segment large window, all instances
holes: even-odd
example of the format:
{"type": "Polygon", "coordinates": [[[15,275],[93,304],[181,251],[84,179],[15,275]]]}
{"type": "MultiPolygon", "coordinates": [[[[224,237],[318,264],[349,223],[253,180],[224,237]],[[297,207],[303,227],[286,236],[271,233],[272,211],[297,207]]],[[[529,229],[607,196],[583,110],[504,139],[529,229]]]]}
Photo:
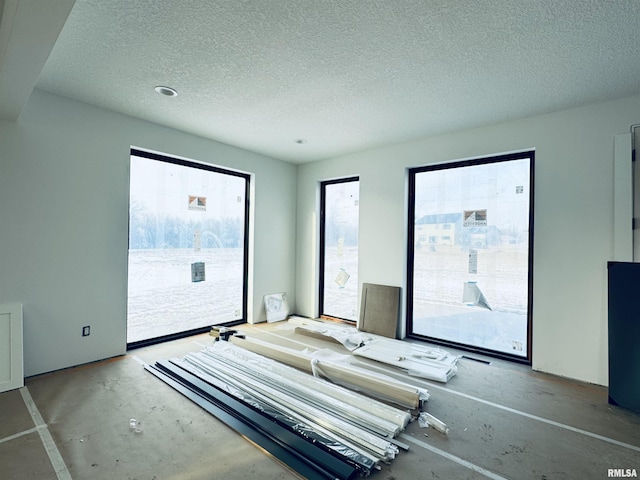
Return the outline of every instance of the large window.
{"type": "Polygon", "coordinates": [[[212,325],[224,324],[243,320],[246,316],[247,232],[248,210],[248,175],[139,150],[132,150],[130,166],[130,210],[128,276],[127,344],[133,345],[208,329],[212,325]]]}
{"type": "Polygon", "coordinates": [[[358,242],[359,208],[359,178],[347,178],[338,180],[323,182],[321,186],[320,281],[320,314],[356,322],[358,309],[357,301],[358,295],[358,242]]]}
{"type": "Polygon", "coordinates": [[[527,152],[413,169],[409,175],[409,257],[407,287],[407,331],[410,336],[529,362],[531,349],[532,249],[533,168],[534,152],[527,152]]]}

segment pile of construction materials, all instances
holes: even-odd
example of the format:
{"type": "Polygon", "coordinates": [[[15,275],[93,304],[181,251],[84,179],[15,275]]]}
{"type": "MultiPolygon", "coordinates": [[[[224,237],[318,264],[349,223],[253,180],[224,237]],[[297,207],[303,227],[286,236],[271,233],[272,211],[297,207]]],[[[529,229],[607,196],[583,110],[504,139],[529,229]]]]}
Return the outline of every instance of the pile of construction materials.
{"type": "Polygon", "coordinates": [[[375,372],[363,367],[351,364],[348,356],[343,356],[331,351],[321,350],[313,352],[306,350],[302,351],[278,345],[251,337],[244,338],[230,337],[230,342],[247,350],[278,361],[282,363],[323,378],[356,391],[362,392],[371,397],[411,409],[418,409],[422,402],[428,400],[429,394],[427,390],[401,381],[389,376],[375,372]]]}
{"type": "Polygon", "coordinates": [[[381,464],[392,461],[403,444],[393,439],[405,429],[412,417],[409,412],[375,400],[246,350],[227,342],[221,341],[199,352],[189,354],[184,357],[146,367],[149,371],[223,420],[231,414],[233,418],[229,424],[238,430],[236,423],[241,422],[280,444],[277,449],[271,450],[272,445],[257,442],[277,457],[284,450],[287,454],[282,460],[293,468],[302,468],[302,474],[308,478],[354,478],[358,475],[367,475],[381,464]]]}
{"type": "Polygon", "coordinates": [[[368,332],[361,331],[349,325],[317,321],[300,317],[291,317],[287,323],[295,328],[295,333],[310,336],[340,343],[354,356],[366,358],[398,368],[408,375],[445,383],[458,373],[456,365],[459,357],[437,347],[432,347],[390,338],[368,332]]]}
{"type": "Polygon", "coordinates": [[[331,324],[293,317],[287,326],[297,334],[341,344],[345,349],[316,348],[294,349],[234,331],[216,331],[216,342],[202,351],[188,354],[182,358],[159,362],[144,368],[308,479],[349,479],[365,475],[396,458],[398,451],[409,447],[395,438],[416,418],[446,434],[448,429],[445,423],[421,410],[429,395],[427,389],[410,384],[410,376],[445,382],[455,375],[457,358],[438,348],[431,348],[359,331],[349,326],[331,324]],[[362,358],[384,363],[407,374],[403,381],[363,362],[362,358]]]}

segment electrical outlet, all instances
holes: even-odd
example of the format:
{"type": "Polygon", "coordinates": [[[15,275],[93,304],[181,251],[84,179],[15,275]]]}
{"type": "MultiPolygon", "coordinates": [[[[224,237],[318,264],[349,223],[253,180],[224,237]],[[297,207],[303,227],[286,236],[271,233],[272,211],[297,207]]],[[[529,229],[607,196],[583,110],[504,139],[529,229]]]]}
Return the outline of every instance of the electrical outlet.
{"type": "Polygon", "coordinates": [[[83,337],[91,335],[90,334],[90,326],[84,326],[82,329],[82,335],[83,337]]]}

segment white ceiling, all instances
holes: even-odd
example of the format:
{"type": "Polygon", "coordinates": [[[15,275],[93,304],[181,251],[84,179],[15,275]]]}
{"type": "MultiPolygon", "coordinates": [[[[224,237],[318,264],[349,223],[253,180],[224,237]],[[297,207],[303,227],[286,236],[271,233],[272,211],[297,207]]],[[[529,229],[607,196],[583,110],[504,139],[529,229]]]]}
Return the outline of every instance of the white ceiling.
{"type": "MultiPolygon", "coordinates": [[[[38,39],[46,60],[34,60],[38,73],[24,73],[40,89],[288,161],[300,163],[455,130],[491,124],[640,93],[640,0],[189,0],[74,0],[55,1],[4,0],[4,12],[37,3],[39,12],[28,13],[40,22],[37,32],[21,26],[33,36],[50,23],[53,39],[38,39]],[[43,5],[62,4],[74,5],[63,27],[43,5]],[[156,85],[170,85],[180,93],[173,99],[154,92],[156,85]]],[[[0,88],[8,89],[1,81],[11,73],[10,53],[16,50],[9,41],[9,48],[0,48],[0,88]]],[[[0,42],[8,37],[7,28],[20,22],[3,19],[0,28],[0,42]]],[[[0,104],[0,115],[8,117],[6,105],[0,104]]]]}

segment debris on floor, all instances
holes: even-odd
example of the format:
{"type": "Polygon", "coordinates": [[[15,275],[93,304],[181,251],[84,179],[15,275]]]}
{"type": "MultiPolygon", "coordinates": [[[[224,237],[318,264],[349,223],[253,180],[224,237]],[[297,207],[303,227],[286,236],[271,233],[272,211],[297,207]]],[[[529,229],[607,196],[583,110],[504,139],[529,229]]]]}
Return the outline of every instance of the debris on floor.
{"type": "Polygon", "coordinates": [[[427,412],[420,412],[418,417],[419,425],[423,428],[433,427],[433,428],[446,435],[448,434],[449,430],[446,424],[439,419],[432,415],[427,412]]]}
{"type": "Polygon", "coordinates": [[[129,430],[135,434],[139,434],[143,433],[143,426],[142,421],[134,419],[130,419],[129,422],[129,430]]]}
{"type": "Polygon", "coordinates": [[[231,336],[241,334],[236,330],[222,326],[213,326],[208,334],[216,340],[222,339],[226,341],[231,336]]]}

